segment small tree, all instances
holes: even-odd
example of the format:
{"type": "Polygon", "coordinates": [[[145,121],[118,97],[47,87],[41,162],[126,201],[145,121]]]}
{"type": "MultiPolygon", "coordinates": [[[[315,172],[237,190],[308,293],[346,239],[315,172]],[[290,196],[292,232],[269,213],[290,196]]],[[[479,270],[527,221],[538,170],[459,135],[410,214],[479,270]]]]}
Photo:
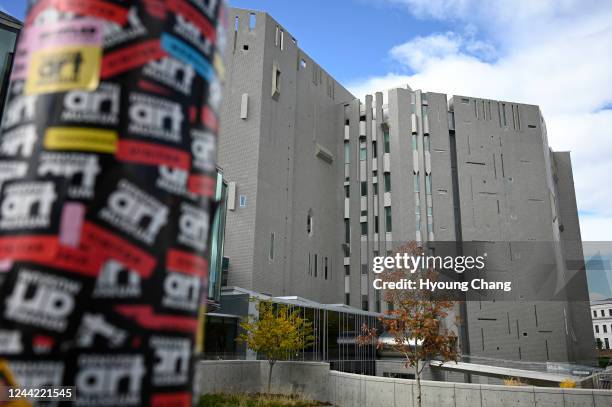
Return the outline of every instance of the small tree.
{"type": "Polygon", "coordinates": [[[269,300],[259,302],[257,306],[258,316],[250,318],[239,325],[245,331],[239,335],[238,340],[242,341],[252,350],[264,355],[269,364],[269,370],[267,392],[270,393],[272,370],[275,363],[279,360],[286,359],[288,355],[309,347],[314,343],[313,327],[311,322],[301,317],[299,309],[292,309],[284,304],[275,304],[269,300]]]}
{"type": "MultiPolygon", "coordinates": [[[[402,355],[405,360],[405,366],[414,368],[417,387],[417,405],[421,407],[421,374],[426,364],[422,362],[435,358],[444,361],[457,360],[457,337],[455,333],[441,326],[441,321],[447,317],[449,312],[455,305],[454,301],[437,299],[428,291],[404,290],[389,290],[384,292],[383,297],[387,302],[393,305],[393,310],[386,311],[384,316],[378,319],[381,323],[383,332],[391,336],[391,340],[384,344],[380,339],[377,329],[363,326],[363,335],[359,337],[359,343],[365,345],[377,339],[377,347],[388,346],[402,355]]],[[[406,279],[411,280],[415,277],[403,269],[394,269],[381,273],[382,281],[396,282],[406,279]]],[[[395,252],[418,256],[423,255],[423,251],[413,241],[400,248],[395,252]]],[[[431,270],[416,273],[423,278],[435,279],[435,273],[431,270]]]]}

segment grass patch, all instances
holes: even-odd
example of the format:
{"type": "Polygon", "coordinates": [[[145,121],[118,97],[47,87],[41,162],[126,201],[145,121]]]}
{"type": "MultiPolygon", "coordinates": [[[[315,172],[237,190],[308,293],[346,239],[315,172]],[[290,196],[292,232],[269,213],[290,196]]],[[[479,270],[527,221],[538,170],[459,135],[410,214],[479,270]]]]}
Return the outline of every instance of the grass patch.
{"type": "Polygon", "coordinates": [[[209,394],[200,396],[198,407],[310,407],[329,406],[330,404],[307,400],[304,400],[294,396],[258,394],[230,394],[221,393],[217,394],[209,394]]]}

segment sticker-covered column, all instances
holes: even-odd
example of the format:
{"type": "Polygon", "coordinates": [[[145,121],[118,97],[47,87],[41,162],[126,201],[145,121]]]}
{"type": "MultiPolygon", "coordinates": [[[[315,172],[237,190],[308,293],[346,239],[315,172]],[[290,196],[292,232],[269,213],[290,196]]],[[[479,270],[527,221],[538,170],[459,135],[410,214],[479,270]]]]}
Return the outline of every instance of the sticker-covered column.
{"type": "Polygon", "coordinates": [[[216,182],[216,141],[223,69],[220,51],[224,49],[226,21],[222,0],[37,0],[31,4],[17,48],[0,136],[0,382],[19,387],[76,386],[77,406],[190,406],[192,401],[193,356],[202,293],[207,289],[209,228],[216,182]]]}

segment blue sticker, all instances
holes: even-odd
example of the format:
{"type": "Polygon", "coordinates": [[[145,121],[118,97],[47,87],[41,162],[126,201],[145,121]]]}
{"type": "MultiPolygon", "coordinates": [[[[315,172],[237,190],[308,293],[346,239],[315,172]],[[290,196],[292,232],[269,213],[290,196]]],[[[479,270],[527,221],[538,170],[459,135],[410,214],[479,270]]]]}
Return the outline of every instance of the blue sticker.
{"type": "Polygon", "coordinates": [[[205,79],[209,82],[213,82],[215,79],[215,73],[214,69],[211,65],[201,54],[201,53],[183,41],[172,35],[165,33],[161,37],[161,45],[164,50],[173,57],[180,61],[190,65],[205,79]]]}

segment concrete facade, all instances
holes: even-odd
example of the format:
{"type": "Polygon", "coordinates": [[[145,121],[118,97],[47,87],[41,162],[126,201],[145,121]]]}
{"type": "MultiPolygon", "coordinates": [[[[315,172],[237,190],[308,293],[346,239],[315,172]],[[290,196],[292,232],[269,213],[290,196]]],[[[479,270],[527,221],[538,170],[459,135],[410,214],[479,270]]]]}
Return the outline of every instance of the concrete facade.
{"type": "MultiPolygon", "coordinates": [[[[489,273],[512,280],[517,267],[513,262],[519,255],[512,242],[539,242],[547,247],[542,256],[553,260],[558,280],[569,282],[588,299],[585,274],[568,271],[567,263],[584,264],[569,153],[552,153],[548,146],[545,124],[538,106],[460,96],[447,99],[447,95],[404,88],[367,96],[360,102],[302,51],[292,35],[266,13],[229,8],[230,32],[227,51],[227,83],[222,111],[218,162],[230,183],[225,251],[229,261],[228,284],[276,296],[294,295],[324,303],[342,303],[380,313],[388,308],[372,285],[371,258],[388,253],[405,241],[417,241],[425,247],[436,242],[493,242],[499,248],[489,273]]],[[[593,336],[588,317],[588,303],[564,300],[535,302],[515,298],[513,302],[471,301],[456,310],[463,322],[459,331],[463,353],[503,359],[588,362],[594,361],[593,336]]],[[[527,284],[538,282],[537,272],[527,284]]]]}
{"type": "MultiPolygon", "coordinates": [[[[295,395],[308,399],[328,402],[338,407],[368,406],[385,407],[416,407],[416,385],[414,380],[385,378],[331,371],[326,363],[300,362],[278,362],[273,370],[272,381],[272,393],[295,395]]],[[[526,386],[514,387],[506,386],[422,381],[422,407],[600,407],[612,406],[612,392],[607,390],[567,389],[526,386]]],[[[254,393],[266,391],[268,367],[267,361],[200,361],[196,368],[196,394],[206,394],[224,392],[239,392],[254,393]]]]}
{"type": "Polygon", "coordinates": [[[592,321],[592,329],[595,337],[595,341],[601,340],[602,350],[608,350],[612,349],[612,299],[605,300],[592,301],[590,306],[592,321]]]}
{"type": "Polygon", "coordinates": [[[339,200],[335,178],[339,168],[337,135],[342,133],[341,106],[354,98],[300,49],[289,33],[266,13],[230,9],[228,14],[235,33],[230,33],[227,51],[227,82],[221,114],[222,136],[219,141],[218,164],[235,187],[235,195],[231,195],[227,220],[226,255],[230,260],[228,285],[241,287],[273,295],[296,295],[327,303],[342,302],[342,266],[338,252],[342,219],[337,215],[339,200]],[[311,233],[307,233],[307,218],[310,214],[313,227],[311,233]],[[278,90],[273,88],[278,79],[278,90]]]}

